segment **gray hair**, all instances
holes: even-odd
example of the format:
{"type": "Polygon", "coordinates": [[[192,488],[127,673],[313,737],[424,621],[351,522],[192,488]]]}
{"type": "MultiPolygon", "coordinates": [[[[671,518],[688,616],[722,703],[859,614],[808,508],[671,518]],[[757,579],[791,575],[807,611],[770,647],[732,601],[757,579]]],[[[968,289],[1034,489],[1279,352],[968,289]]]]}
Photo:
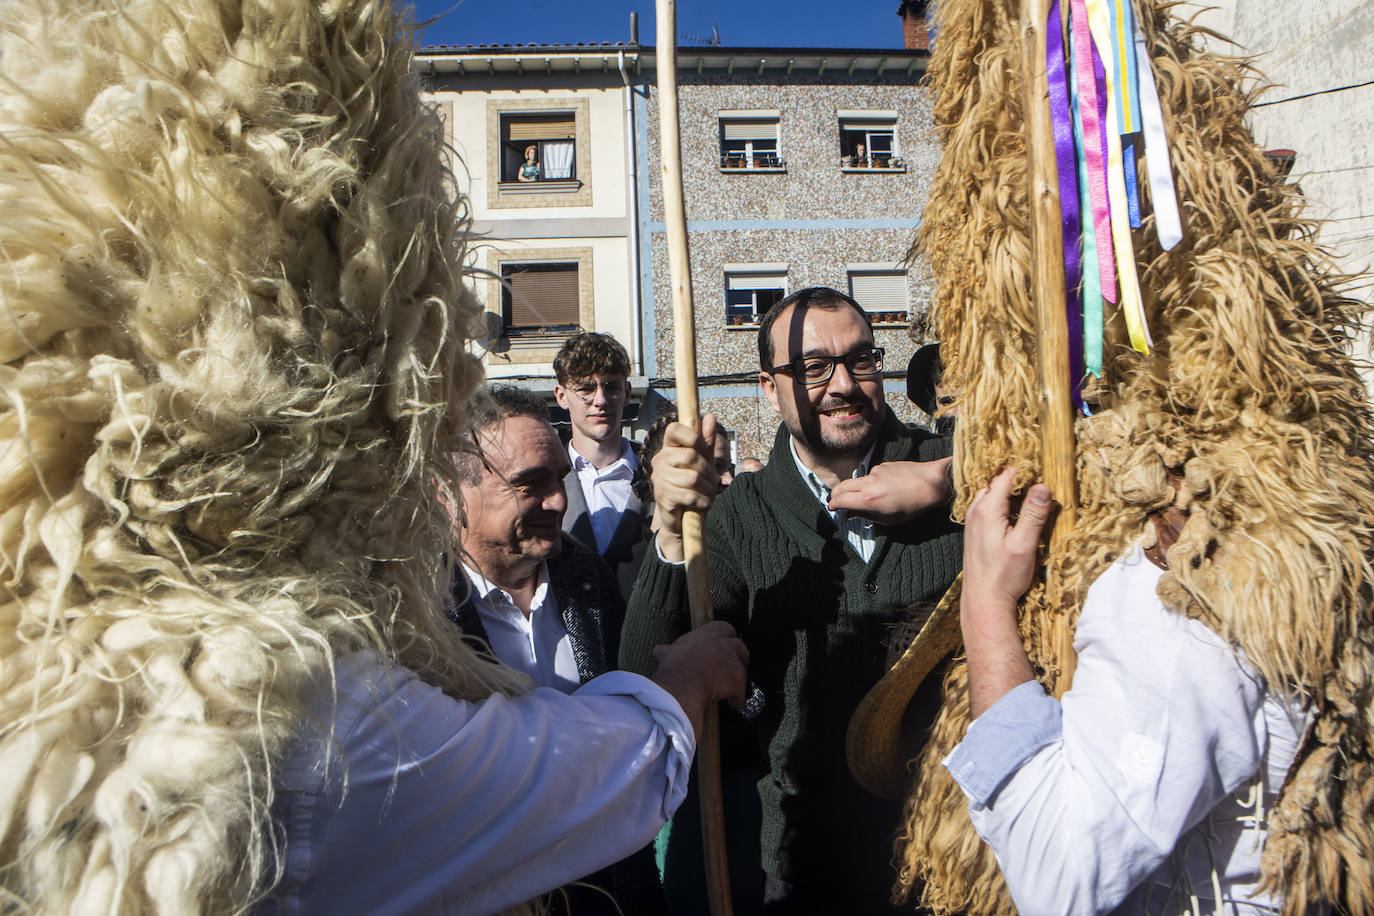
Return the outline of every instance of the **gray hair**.
{"type": "Polygon", "coordinates": [[[458,479],[462,484],[475,485],[480,479],[481,469],[485,464],[480,442],[481,433],[495,424],[511,417],[526,417],[549,423],[548,408],[543,397],[537,393],[514,385],[495,384],[475,393],[470,406],[469,445],[455,456],[455,467],[458,479]]]}

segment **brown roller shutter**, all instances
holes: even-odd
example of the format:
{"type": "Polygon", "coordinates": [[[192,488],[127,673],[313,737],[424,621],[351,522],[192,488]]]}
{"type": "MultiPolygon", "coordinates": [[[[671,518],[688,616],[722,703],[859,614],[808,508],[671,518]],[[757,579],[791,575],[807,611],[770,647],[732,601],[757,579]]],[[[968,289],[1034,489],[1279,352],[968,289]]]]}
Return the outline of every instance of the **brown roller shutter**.
{"type": "Polygon", "coordinates": [[[506,301],[505,317],[507,328],[528,330],[577,326],[580,318],[578,272],[578,263],[565,263],[523,264],[502,266],[502,274],[507,286],[503,297],[506,301]]]}
{"type": "Polygon", "coordinates": [[[575,134],[575,116],[571,113],[506,116],[507,140],[514,142],[559,139],[573,139],[575,134]]]}

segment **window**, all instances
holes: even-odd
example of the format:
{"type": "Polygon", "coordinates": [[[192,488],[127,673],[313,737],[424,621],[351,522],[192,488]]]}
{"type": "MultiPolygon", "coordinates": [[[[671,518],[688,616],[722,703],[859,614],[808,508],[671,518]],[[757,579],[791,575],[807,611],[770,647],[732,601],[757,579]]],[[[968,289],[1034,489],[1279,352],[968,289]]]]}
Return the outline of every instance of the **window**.
{"type": "Polygon", "coordinates": [[[779,117],[777,112],[720,112],[720,118],[721,168],[729,170],[783,170],[786,164],[780,155],[779,138],[779,117]]]}
{"type": "Polygon", "coordinates": [[[576,115],[571,111],[506,114],[501,116],[501,181],[506,182],[532,182],[571,181],[577,178],[576,145],[576,115]]]}
{"type": "Polygon", "coordinates": [[[513,338],[567,336],[579,329],[580,320],[578,262],[502,263],[500,270],[501,280],[502,320],[506,336],[513,338]]]}
{"type": "Polygon", "coordinates": [[[727,265],[725,276],[726,296],[726,326],[756,325],[771,306],[785,298],[787,291],[787,273],[785,265],[727,265]]]}
{"type": "Polygon", "coordinates": [[[842,167],[852,169],[904,169],[904,165],[898,154],[895,135],[896,113],[880,112],[840,112],[840,154],[842,167]]]}
{"type": "Polygon", "coordinates": [[[540,92],[525,96],[487,98],[485,105],[485,167],[488,207],[494,210],[530,208],[591,206],[593,199],[592,186],[593,158],[588,97],[555,96],[540,92]]]}
{"type": "Polygon", "coordinates": [[[863,267],[848,271],[850,294],[870,315],[873,321],[880,324],[906,323],[908,319],[908,294],[906,273],[900,269],[863,267]]]}

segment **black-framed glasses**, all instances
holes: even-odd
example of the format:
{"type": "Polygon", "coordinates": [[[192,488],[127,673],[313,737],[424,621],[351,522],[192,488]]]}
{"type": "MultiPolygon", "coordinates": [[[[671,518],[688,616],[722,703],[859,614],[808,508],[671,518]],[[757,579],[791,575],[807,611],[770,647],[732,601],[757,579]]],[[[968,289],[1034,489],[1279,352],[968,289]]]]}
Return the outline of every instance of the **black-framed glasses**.
{"type": "Polygon", "coordinates": [[[807,387],[819,386],[830,380],[838,363],[843,362],[851,375],[856,378],[869,377],[881,373],[884,351],[883,347],[862,347],[840,356],[806,355],[796,357],[789,363],[772,367],[769,371],[773,373],[786,372],[807,387]]]}

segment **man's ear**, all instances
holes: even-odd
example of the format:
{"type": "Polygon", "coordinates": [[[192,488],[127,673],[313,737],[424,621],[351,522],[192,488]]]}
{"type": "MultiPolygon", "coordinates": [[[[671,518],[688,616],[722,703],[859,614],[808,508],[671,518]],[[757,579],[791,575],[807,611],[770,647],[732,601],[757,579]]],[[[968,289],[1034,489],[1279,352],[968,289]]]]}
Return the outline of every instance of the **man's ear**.
{"type": "Polygon", "coordinates": [[[778,393],[775,381],[770,373],[760,371],[759,376],[759,384],[762,389],[775,413],[781,413],[778,398],[778,393]]]}
{"type": "Polygon", "coordinates": [[[566,390],[560,385],[556,384],[554,389],[555,399],[559,406],[565,409],[568,409],[567,396],[566,390]]]}
{"type": "Polygon", "coordinates": [[[437,498],[449,517],[455,534],[459,532],[464,524],[463,504],[461,493],[461,484],[455,482],[451,485],[447,484],[440,484],[437,488],[437,498]]]}

